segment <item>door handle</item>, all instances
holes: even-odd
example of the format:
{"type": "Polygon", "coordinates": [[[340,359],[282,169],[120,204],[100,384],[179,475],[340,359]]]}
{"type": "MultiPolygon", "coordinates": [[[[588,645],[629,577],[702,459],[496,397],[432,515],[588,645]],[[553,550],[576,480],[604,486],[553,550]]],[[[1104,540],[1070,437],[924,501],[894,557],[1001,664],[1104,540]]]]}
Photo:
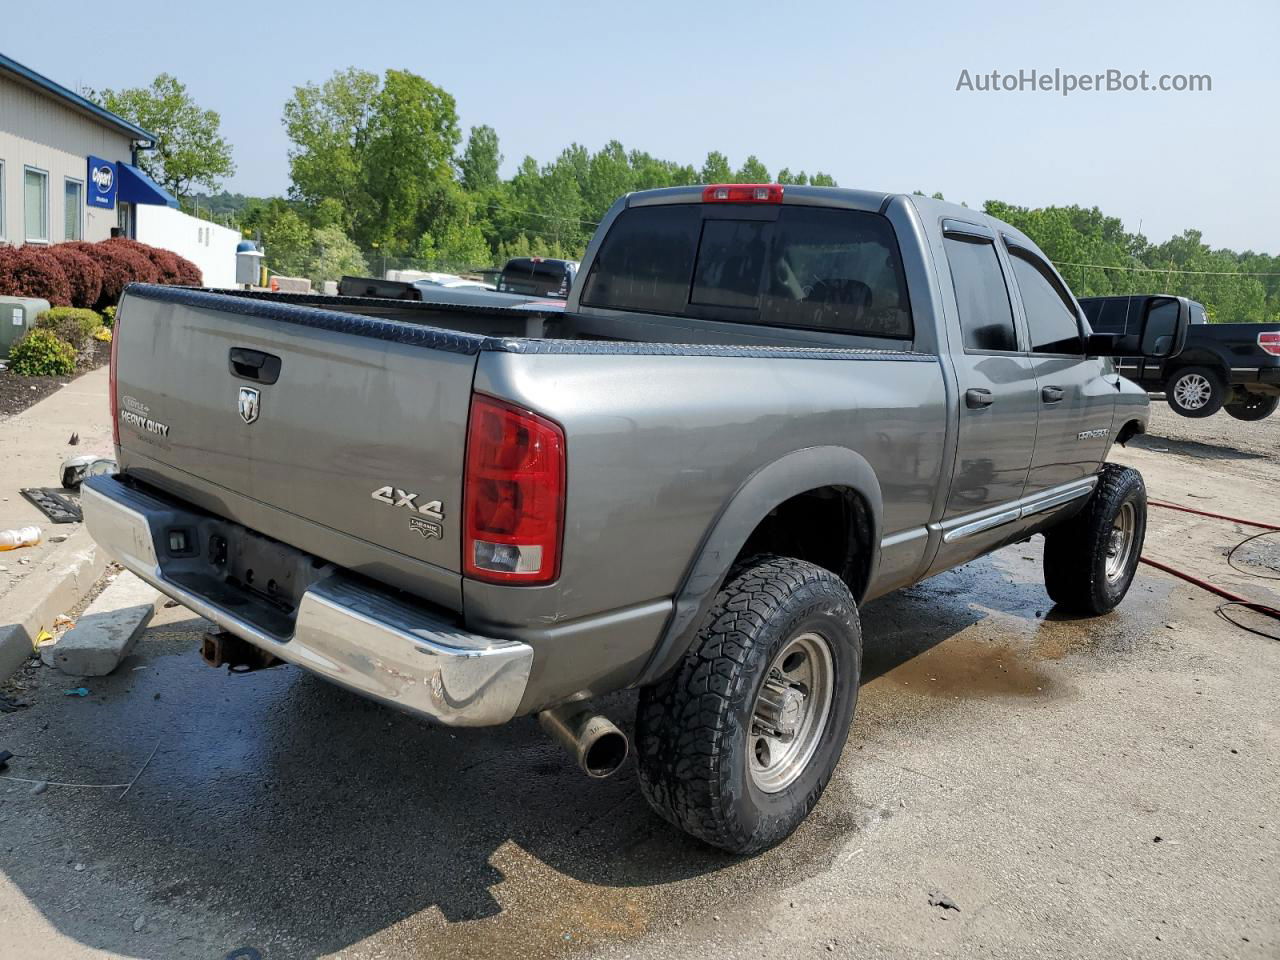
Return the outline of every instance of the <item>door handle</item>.
{"type": "Polygon", "coordinates": [[[279,378],[282,362],[280,357],[256,350],[236,347],[229,350],[229,370],[235,377],[265,384],[275,384],[279,378]]]}
{"type": "Polygon", "coordinates": [[[1046,403],[1056,403],[1064,400],[1064,390],[1056,386],[1045,386],[1041,392],[1042,400],[1046,403]]]}
{"type": "Polygon", "coordinates": [[[982,388],[971,388],[966,391],[965,398],[966,406],[971,409],[980,409],[990,406],[994,401],[994,397],[989,389],[982,388]]]}

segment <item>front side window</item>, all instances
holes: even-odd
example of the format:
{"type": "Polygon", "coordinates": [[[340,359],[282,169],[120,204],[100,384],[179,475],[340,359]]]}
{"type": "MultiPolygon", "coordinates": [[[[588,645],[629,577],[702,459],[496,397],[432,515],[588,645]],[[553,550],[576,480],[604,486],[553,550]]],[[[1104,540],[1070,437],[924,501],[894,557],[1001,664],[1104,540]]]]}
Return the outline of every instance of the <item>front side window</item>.
{"type": "Polygon", "coordinates": [[[1018,349],[1014,320],[1004,277],[992,239],[960,234],[947,234],[944,241],[954,289],[965,350],[979,351],[1012,352],[1018,349]]]}
{"type": "Polygon", "coordinates": [[[1075,308],[1047,268],[1032,254],[1017,247],[1008,246],[1014,275],[1026,315],[1032,351],[1042,353],[1083,354],[1083,346],[1079,321],[1075,308]]]}
{"type": "Polygon", "coordinates": [[[822,330],[850,334],[908,339],[914,334],[904,273],[892,225],[884,217],[866,212],[785,205],[772,216],[759,208],[744,209],[739,219],[726,206],[709,211],[697,204],[631,208],[619,215],[604,241],[583,287],[583,305],[731,322],[822,330]]]}
{"type": "Polygon", "coordinates": [[[26,168],[24,172],[24,239],[29,242],[47,242],[49,238],[49,197],[47,173],[33,168],[26,168]]]}
{"type": "Polygon", "coordinates": [[[64,237],[66,241],[78,241],[82,239],[82,214],[84,202],[83,193],[83,182],[67,178],[64,182],[64,237]]]}

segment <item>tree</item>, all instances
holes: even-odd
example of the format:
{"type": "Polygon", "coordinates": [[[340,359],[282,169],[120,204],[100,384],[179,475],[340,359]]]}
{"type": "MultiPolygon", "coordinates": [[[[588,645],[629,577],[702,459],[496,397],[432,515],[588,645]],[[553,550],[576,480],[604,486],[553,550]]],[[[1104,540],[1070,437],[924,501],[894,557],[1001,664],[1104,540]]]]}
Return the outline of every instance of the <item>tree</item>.
{"type": "Polygon", "coordinates": [[[472,126],[463,155],[458,164],[462,186],[470,192],[482,192],[496,187],[499,182],[499,171],[503,158],[500,152],[497,133],[491,126],[472,126]]]}
{"type": "Polygon", "coordinates": [[[730,182],[734,177],[727,157],[718,151],[711,151],[707,155],[699,172],[701,182],[710,184],[730,182]]]}
{"type": "Polygon", "coordinates": [[[307,206],[330,199],[336,202],[345,230],[350,233],[358,218],[367,217],[371,203],[364,186],[361,151],[366,130],[379,88],[378,75],[353,68],[336,73],[321,86],[310,84],[295,88],[294,94],[284,106],[283,122],[292,145],[288,154],[291,180],[290,196],[307,206]]]}
{"type": "Polygon", "coordinates": [[[196,184],[216,191],[221,185],[221,179],[235,173],[231,147],[220,133],[220,115],[215,111],[201,109],[181,82],[168,73],[160,73],[149,87],[102,91],[99,100],[102,106],[156,136],[155,149],[138,152],[138,165],[154,180],[178,197],[186,197],[196,184]]]}
{"type": "Polygon", "coordinates": [[[338,280],[344,275],[366,275],[368,271],[367,262],[351,239],[344,234],[337,224],[317,228],[313,233],[311,250],[306,262],[304,273],[311,281],[314,288],[321,288],[325,280],[338,280]]]}
{"type": "Polygon", "coordinates": [[[265,203],[248,207],[242,219],[243,227],[260,235],[264,248],[264,264],[270,271],[285,276],[302,276],[306,274],[313,244],[313,234],[311,226],[288,202],[280,198],[273,198],[265,203]]]}
{"type": "Polygon", "coordinates": [[[412,72],[388,69],[381,81],[372,74],[352,68],[335,74],[322,87],[311,84],[297,88],[285,107],[284,123],[293,146],[290,151],[291,195],[311,207],[330,199],[341,213],[343,230],[361,246],[379,248],[392,256],[408,252],[430,223],[430,203],[446,184],[453,183],[453,156],[460,139],[454,99],[448,93],[412,72]]]}
{"type": "Polygon", "coordinates": [[[767,167],[754,155],[749,155],[733,178],[735,182],[744,183],[770,183],[770,176],[767,167]]]}
{"type": "Polygon", "coordinates": [[[827,186],[834,187],[838,185],[835,179],[829,174],[819,171],[814,174],[810,179],[810,184],[814,186],[827,186]]]}

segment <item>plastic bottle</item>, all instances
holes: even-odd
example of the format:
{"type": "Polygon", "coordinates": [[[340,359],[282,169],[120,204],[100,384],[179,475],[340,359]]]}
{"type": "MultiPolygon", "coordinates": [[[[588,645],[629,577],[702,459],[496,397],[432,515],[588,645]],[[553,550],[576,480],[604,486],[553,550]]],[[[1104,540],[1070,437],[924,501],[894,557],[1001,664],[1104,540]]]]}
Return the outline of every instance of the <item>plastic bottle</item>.
{"type": "Polygon", "coordinates": [[[0,531],[0,551],[12,550],[22,547],[37,545],[41,540],[41,529],[37,526],[28,526],[22,528],[0,531]]]}

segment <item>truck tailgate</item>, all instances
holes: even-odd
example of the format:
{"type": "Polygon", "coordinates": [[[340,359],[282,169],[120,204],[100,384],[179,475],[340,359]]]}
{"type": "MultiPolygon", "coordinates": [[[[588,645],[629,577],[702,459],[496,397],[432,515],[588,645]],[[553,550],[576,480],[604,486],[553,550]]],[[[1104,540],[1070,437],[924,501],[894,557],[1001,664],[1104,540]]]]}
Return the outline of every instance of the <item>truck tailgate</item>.
{"type": "Polygon", "coordinates": [[[455,608],[459,606],[459,530],[465,435],[476,356],[465,338],[419,326],[191,291],[180,298],[127,294],[119,310],[116,397],[122,471],[259,532],[346,567],[374,576],[455,608]]]}

